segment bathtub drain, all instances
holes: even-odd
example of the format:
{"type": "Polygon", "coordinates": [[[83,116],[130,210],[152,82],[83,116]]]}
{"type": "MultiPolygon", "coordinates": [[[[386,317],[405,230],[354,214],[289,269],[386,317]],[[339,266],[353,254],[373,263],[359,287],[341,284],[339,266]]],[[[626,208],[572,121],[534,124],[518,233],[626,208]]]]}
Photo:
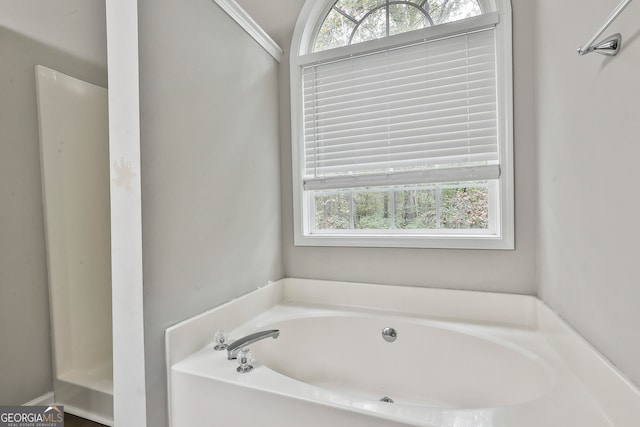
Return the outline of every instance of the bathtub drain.
{"type": "Polygon", "coordinates": [[[381,398],[380,401],[390,403],[394,403],[394,402],[391,398],[384,396],[386,397],[381,398]]]}

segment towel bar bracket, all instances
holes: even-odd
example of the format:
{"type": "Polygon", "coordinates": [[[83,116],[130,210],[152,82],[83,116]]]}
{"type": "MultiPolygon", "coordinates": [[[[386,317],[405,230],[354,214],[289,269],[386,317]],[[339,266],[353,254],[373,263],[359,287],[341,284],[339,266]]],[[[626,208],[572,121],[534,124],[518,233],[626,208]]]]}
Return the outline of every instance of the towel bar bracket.
{"type": "Polygon", "coordinates": [[[601,35],[626,8],[632,0],[622,0],[609,16],[606,21],[590,40],[577,50],[578,54],[582,56],[592,52],[595,52],[600,54],[613,56],[617,54],[620,48],[622,38],[620,34],[615,34],[598,43],[594,44],[601,35]]]}

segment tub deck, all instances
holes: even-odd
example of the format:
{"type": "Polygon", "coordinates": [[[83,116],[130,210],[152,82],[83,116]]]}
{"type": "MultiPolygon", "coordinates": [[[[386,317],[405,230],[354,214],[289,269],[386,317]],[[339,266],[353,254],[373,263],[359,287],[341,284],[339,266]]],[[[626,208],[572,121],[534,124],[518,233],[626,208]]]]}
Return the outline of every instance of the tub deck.
{"type": "Polygon", "coordinates": [[[537,298],[524,296],[290,279],[285,279],[166,330],[171,425],[175,427],[199,425],[205,417],[236,425],[291,426],[415,426],[496,427],[637,427],[640,423],[640,392],[537,298]],[[217,352],[209,345],[215,330],[228,330],[231,341],[257,330],[281,328],[280,339],[262,341],[250,346],[257,360],[251,373],[241,375],[235,371],[236,361],[227,361],[226,352],[217,352]],[[382,325],[398,327],[398,341],[385,343],[379,335],[382,325]],[[386,395],[394,400],[393,404],[378,400],[386,395]]]}

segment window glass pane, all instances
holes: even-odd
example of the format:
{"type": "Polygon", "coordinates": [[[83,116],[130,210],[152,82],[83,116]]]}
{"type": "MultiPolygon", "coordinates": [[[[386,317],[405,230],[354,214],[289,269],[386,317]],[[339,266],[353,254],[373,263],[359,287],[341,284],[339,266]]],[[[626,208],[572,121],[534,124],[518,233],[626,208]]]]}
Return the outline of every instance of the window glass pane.
{"type": "Polygon", "coordinates": [[[397,2],[386,0],[340,0],[335,3],[322,25],[316,38],[314,51],[319,51],[355,43],[372,40],[419,29],[432,25],[437,25],[464,19],[483,14],[478,0],[405,0],[397,2]],[[389,10],[387,15],[387,6],[389,10]]]}
{"type": "Polygon", "coordinates": [[[488,187],[482,187],[480,188],[447,188],[442,190],[441,201],[441,227],[449,229],[487,229],[489,221],[488,218],[488,187]]]}
{"type": "Polygon", "coordinates": [[[477,0],[428,0],[425,6],[434,24],[435,25],[456,21],[483,14],[477,0]]]}
{"type": "Polygon", "coordinates": [[[352,43],[357,43],[382,38],[387,36],[386,7],[379,8],[365,18],[355,32],[353,36],[352,43]]]}
{"type": "Polygon", "coordinates": [[[437,195],[435,189],[425,189],[417,190],[412,190],[399,191],[395,192],[395,228],[400,229],[435,229],[437,226],[437,195]]]}
{"type": "Polygon", "coordinates": [[[353,18],[358,21],[362,19],[366,14],[377,7],[385,4],[387,2],[384,0],[339,0],[334,6],[339,9],[353,18]]]}
{"type": "Polygon", "coordinates": [[[318,33],[315,44],[314,51],[320,51],[337,47],[344,46],[349,44],[349,38],[352,32],[355,27],[355,23],[336,11],[334,8],[328,15],[318,33]]]}
{"type": "Polygon", "coordinates": [[[489,229],[489,181],[472,182],[452,183],[345,189],[338,192],[318,191],[312,192],[315,202],[315,229],[319,231],[344,230],[416,230],[425,231],[443,229],[489,229]]]}
{"type": "Polygon", "coordinates": [[[315,227],[319,230],[329,230],[350,229],[351,207],[351,199],[349,193],[333,194],[319,193],[315,195],[316,221],[315,227]]]}
{"type": "Polygon", "coordinates": [[[390,192],[361,192],[353,194],[354,206],[354,225],[355,229],[389,229],[391,224],[391,207],[390,192]]]}
{"type": "Polygon", "coordinates": [[[418,8],[407,4],[394,4],[389,7],[389,35],[394,35],[427,27],[429,24],[426,16],[424,12],[418,8]]]}

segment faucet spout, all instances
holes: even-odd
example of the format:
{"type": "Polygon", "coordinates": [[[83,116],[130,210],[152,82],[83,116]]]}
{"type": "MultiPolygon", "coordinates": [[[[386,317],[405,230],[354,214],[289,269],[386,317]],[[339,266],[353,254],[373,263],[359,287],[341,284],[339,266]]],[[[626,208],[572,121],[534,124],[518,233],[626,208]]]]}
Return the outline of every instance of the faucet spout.
{"type": "Polygon", "coordinates": [[[235,341],[228,346],[227,350],[228,356],[228,360],[236,359],[239,352],[243,348],[251,344],[263,339],[271,337],[275,339],[279,337],[279,330],[269,330],[257,332],[246,336],[235,341]]]}

